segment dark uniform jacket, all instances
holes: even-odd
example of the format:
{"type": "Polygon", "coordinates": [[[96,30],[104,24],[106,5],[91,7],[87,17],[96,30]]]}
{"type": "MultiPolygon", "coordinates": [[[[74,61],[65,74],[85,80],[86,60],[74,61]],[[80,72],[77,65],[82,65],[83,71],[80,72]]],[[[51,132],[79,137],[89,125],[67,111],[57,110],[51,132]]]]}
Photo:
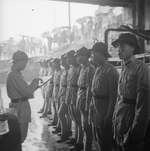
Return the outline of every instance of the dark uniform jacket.
{"type": "Polygon", "coordinates": [[[78,90],[77,103],[77,107],[79,110],[85,112],[83,111],[88,111],[89,109],[89,107],[91,100],[92,95],[91,90],[92,81],[94,73],[94,69],[89,63],[86,65],[82,65],[80,72],[80,74],[78,80],[78,85],[79,89],[78,90]]]}
{"type": "Polygon", "coordinates": [[[67,86],[67,80],[68,70],[64,69],[62,72],[61,76],[60,77],[60,87],[58,96],[60,100],[60,102],[64,102],[65,101],[67,86]]]}
{"type": "Polygon", "coordinates": [[[103,125],[104,120],[111,120],[112,118],[114,107],[116,102],[117,94],[118,81],[119,75],[117,71],[111,64],[106,61],[104,64],[98,67],[97,68],[93,78],[92,85],[92,96],[93,94],[92,100],[94,107],[95,117],[93,118],[97,121],[95,121],[96,127],[101,127],[101,123],[103,125]]]}
{"type": "Polygon", "coordinates": [[[141,141],[144,137],[148,119],[148,90],[149,86],[148,81],[148,67],[142,62],[133,58],[130,61],[123,65],[119,82],[118,91],[118,97],[117,102],[115,108],[113,120],[114,133],[114,137],[118,144],[122,145],[123,144],[130,140],[135,141],[141,141]]]}
{"type": "Polygon", "coordinates": [[[65,98],[66,104],[71,105],[69,104],[73,104],[76,105],[77,93],[78,87],[77,83],[79,75],[80,69],[80,68],[78,65],[77,67],[71,66],[69,69],[68,74],[67,81],[67,85],[66,100],[65,98]]]}

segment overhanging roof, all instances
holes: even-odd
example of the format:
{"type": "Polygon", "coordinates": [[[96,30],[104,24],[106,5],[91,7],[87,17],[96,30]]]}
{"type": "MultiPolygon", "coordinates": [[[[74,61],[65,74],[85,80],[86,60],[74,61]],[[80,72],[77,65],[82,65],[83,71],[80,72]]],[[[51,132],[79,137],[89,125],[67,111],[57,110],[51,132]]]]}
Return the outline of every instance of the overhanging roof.
{"type": "Polygon", "coordinates": [[[128,6],[134,2],[132,1],[136,1],[135,0],[49,0],[52,1],[60,1],[69,2],[70,1],[70,2],[85,3],[99,5],[107,6],[105,5],[112,6],[124,6],[124,7],[128,6]]]}

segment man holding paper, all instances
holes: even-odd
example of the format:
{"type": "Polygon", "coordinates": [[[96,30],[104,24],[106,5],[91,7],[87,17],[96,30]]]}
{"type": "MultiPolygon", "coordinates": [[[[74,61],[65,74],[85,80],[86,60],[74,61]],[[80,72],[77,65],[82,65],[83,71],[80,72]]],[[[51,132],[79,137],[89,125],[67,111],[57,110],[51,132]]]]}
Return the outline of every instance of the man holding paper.
{"type": "Polygon", "coordinates": [[[28,125],[31,120],[31,110],[30,105],[28,101],[29,98],[33,98],[33,94],[34,92],[38,87],[39,81],[42,79],[37,78],[32,81],[31,84],[28,84],[24,79],[21,73],[21,71],[25,69],[26,66],[28,61],[28,57],[27,54],[21,51],[18,51],[13,54],[13,64],[10,73],[8,74],[7,81],[7,92],[9,99],[10,97],[11,103],[10,108],[12,108],[15,110],[20,126],[21,131],[21,135],[22,143],[25,141],[27,134],[28,129],[28,125]]]}

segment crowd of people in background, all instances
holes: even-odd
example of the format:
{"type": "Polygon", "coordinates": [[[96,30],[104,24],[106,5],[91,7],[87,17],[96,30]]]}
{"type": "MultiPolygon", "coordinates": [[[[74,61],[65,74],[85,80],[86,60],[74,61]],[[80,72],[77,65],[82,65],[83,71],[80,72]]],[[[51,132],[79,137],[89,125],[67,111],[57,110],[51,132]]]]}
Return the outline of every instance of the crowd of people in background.
{"type": "Polygon", "coordinates": [[[134,151],[132,150],[143,151],[148,137],[149,137],[149,130],[148,126],[149,122],[149,78],[149,74],[147,65],[141,61],[137,60],[134,56],[138,47],[138,43],[136,37],[128,32],[120,35],[118,39],[111,44],[119,51],[119,56],[122,61],[122,69],[120,75],[116,69],[107,59],[111,57],[106,44],[102,42],[98,42],[93,45],[92,49],[88,49],[83,47],[76,51],[72,50],[64,54],[59,58],[53,58],[40,62],[41,68],[41,76],[49,76],[50,80],[47,84],[42,87],[42,93],[44,100],[43,106],[39,112],[41,114],[40,118],[48,117],[50,120],[49,126],[53,126],[55,130],[51,132],[60,136],[60,140],[56,141],[59,143],[66,143],[72,146],[69,150],[74,151],[91,151],[93,146],[93,142],[95,142],[96,149],[100,151],[134,151]],[[51,114],[54,116],[47,116],[51,114]],[[72,133],[74,128],[74,134],[72,133]]]}

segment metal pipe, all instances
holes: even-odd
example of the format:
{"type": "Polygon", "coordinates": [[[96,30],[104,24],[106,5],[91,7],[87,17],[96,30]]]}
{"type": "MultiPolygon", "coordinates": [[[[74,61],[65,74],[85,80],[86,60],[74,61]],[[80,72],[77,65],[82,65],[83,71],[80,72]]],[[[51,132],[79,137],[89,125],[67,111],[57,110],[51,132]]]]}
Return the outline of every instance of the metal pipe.
{"type": "Polygon", "coordinates": [[[150,31],[140,31],[133,29],[128,26],[123,25],[119,28],[114,29],[116,28],[110,28],[106,30],[105,29],[104,37],[105,35],[104,40],[107,45],[108,45],[108,40],[109,32],[113,31],[118,32],[130,32],[148,41],[150,40],[150,31]]]}
{"type": "Polygon", "coordinates": [[[108,46],[108,38],[109,34],[111,31],[120,32],[126,32],[127,30],[126,29],[116,28],[117,29],[113,28],[107,28],[109,29],[105,30],[104,37],[105,35],[104,40],[107,46],[108,46]]]}

